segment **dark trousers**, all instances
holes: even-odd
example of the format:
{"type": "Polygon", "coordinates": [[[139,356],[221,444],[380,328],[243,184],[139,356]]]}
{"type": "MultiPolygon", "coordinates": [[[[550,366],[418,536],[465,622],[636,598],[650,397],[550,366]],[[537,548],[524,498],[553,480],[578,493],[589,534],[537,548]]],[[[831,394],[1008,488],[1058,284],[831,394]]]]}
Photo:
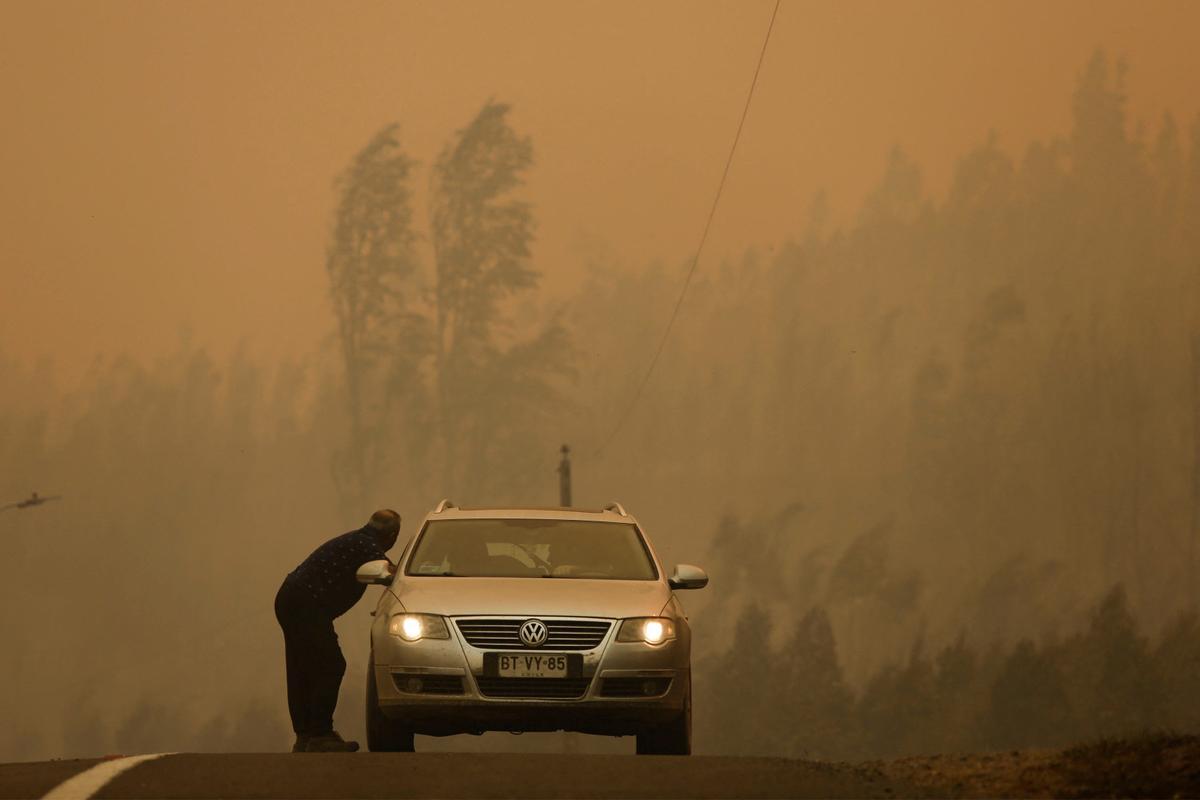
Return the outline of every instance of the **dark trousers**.
{"type": "Polygon", "coordinates": [[[284,634],[288,705],[294,731],[299,736],[317,736],[333,731],[333,715],[346,665],[331,618],[320,610],[304,588],[285,580],[275,598],[275,614],[284,634]]]}

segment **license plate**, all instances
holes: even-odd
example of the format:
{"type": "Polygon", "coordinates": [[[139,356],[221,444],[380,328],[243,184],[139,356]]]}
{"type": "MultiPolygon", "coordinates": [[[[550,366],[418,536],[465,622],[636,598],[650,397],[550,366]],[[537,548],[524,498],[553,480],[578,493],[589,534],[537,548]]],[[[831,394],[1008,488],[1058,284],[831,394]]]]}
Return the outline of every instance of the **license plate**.
{"type": "Polygon", "coordinates": [[[497,659],[498,676],[508,678],[566,678],[568,674],[568,658],[564,655],[510,655],[500,654],[497,659]]]}

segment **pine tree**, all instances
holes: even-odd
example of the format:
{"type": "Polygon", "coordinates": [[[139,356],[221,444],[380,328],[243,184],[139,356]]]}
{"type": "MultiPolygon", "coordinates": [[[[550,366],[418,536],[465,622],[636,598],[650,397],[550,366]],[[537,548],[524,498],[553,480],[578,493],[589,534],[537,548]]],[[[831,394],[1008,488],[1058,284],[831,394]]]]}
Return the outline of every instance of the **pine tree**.
{"type": "Polygon", "coordinates": [[[854,746],[853,714],[853,696],[845,683],[838,659],[834,635],[828,615],[823,608],[817,607],[810,610],[799,622],[790,641],[778,658],[780,709],[786,724],[789,753],[794,756],[827,758],[846,757],[854,746]]]}
{"type": "Polygon", "coordinates": [[[1071,710],[1064,686],[1064,679],[1056,665],[1028,639],[1020,641],[1005,662],[991,690],[986,742],[995,747],[1045,747],[1065,743],[1070,735],[1071,710]]]}
{"type": "Polygon", "coordinates": [[[714,690],[708,693],[708,730],[717,750],[723,753],[743,755],[783,754],[785,745],[781,734],[791,726],[778,711],[781,692],[780,682],[772,676],[770,668],[770,620],[759,606],[751,604],[739,616],[729,651],[717,659],[707,671],[714,690]]]}
{"type": "Polygon", "coordinates": [[[1101,735],[1115,735],[1139,732],[1160,725],[1165,699],[1161,682],[1150,654],[1148,643],[1140,633],[1129,609],[1123,585],[1116,585],[1104,598],[1094,614],[1089,631],[1084,640],[1084,651],[1091,662],[1089,671],[1096,677],[1093,688],[1095,732],[1101,735]]]}
{"type": "Polygon", "coordinates": [[[1171,700],[1165,707],[1163,722],[1168,728],[1179,731],[1200,731],[1200,620],[1195,612],[1189,612],[1179,616],[1168,628],[1154,654],[1157,675],[1161,676],[1163,693],[1171,700]]]}

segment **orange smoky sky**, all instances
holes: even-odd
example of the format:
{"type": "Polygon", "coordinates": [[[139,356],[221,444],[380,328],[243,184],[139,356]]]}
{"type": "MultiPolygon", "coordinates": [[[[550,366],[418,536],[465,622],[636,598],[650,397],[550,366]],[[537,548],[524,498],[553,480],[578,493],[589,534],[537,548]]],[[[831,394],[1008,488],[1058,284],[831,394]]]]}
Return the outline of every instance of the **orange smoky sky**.
{"type": "MultiPolygon", "coordinates": [[[[681,263],[694,249],[735,128],[774,2],[125,2],[7,2],[0,4],[0,175],[0,352],[25,360],[52,357],[63,375],[76,374],[97,354],[149,357],[174,349],[183,331],[220,354],[241,343],[268,357],[309,352],[333,331],[323,266],[336,175],[376,129],[399,121],[405,148],[422,163],[413,183],[422,227],[427,169],[448,137],[491,98],[514,105],[512,124],[533,139],[537,161],[525,190],[540,220],[535,259],[550,293],[576,288],[590,260],[681,263]]],[[[1074,80],[1096,47],[1127,59],[1131,119],[1152,133],[1168,109],[1187,125],[1200,108],[1200,2],[969,2],[808,2],[784,0],[702,270],[751,246],[769,247],[801,233],[813,193],[826,189],[835,220],[847,221],[881,172],[888,149],[898,144],[923,166],[927,191],[942,193],[958,157],[996,130],[1001,147],[1017,156],[1029,141],[1067,133],[1074,80]]]]}

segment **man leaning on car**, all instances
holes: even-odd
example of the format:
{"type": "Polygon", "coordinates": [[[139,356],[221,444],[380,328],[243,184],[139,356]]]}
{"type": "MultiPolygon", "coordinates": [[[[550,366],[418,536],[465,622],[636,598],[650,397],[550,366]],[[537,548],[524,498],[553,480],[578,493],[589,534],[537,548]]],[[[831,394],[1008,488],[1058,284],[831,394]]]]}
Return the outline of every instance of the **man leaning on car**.
{"type": "Polygon", "coordinates": [[[401,519],[396,511],[384,509],[375,512],[364,527],[333,538],[319,547],[285,578],[275,598],[275,614],[284,633],[288,704],[296,739],[292,752],[351,752],[359,750],[358,742],[343,740],[333,728],[333,715],[346,665],[332,621],[349,610],[362,596],[367,587],[356,579],[356,571],[363,563],[387,559],[385,554],[397,541],[401,519]]]}

